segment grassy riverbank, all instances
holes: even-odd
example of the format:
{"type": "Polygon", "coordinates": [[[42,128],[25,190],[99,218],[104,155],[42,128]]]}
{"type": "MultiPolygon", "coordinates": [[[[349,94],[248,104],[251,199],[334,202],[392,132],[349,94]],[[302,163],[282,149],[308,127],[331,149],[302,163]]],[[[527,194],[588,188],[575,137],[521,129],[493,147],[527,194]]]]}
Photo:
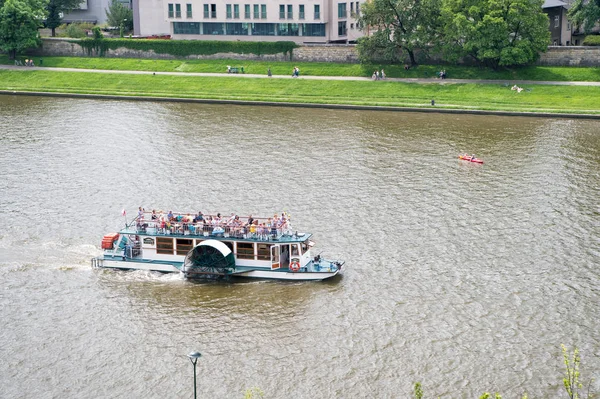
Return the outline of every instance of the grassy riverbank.
{"type": "MultiPolygon", "coordinates": [[[[532,66],[499,70],[495,71],[485,68],[462,66],[448,66],[420,65],[407,71],[400,65],[368,65],[324,63],[245,61],[221,59],[217,60],[160,60],[86,57],[43,57],[43,66],[48,67],[76,68],[81,69],[124,70],[134,70],[154,72],[180,72],[225,73],[227,65],[238,67],[243,66],[246,73],[257,74],[266,74],[267,69],[271,68],[273,75],[290,75],[294,66],[298,66],[302,76],[325,76],[370,77],[374,70],[384,68],[388,77],[403,78],[433,78],[440,69],[445,69],[449,78],[462,79],[509,80],[568,81],[600,81],[600,68],[570,67],[552,67],[532,66]]],[[[6,55],[0,55],[0,64],[11,65],[15,62],[10,60],[6,55]]],[[[40,57],[34,57],[34,61],[38,66],[40,57]]],[[[21,56],[21,60],[29,57],[21,56]]]]}
{"type": "Polygon", "coordinates": [[[131,74],[85,73],[19,69],[15,70],[0,70],[0,90],[67,93],[98,94],[105,95],[255,101],[409,107],[431,107],[430,100],[435,99],[435,108],[536,112],[600,114],[600,106],[590,98],[600,98],[600,87],[553,86],[533,85],[518,93],[503,85],[493,84],[439,84],[439,80],[428,84],[407,83],[387,81],[358,81],[211,77],[159,75],[146,74],[138,75],[131,74]]]}

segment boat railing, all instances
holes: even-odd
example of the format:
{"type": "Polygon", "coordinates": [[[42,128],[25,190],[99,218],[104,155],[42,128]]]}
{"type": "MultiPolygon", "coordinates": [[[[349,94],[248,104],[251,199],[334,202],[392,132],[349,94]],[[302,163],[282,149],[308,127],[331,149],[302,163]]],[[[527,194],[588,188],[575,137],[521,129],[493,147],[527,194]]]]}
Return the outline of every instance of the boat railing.
{"type": "Polygon", "coordinates": [[[165,221],[136,219],[133,224],[129,225],[127,230],[137,234],[168,235],[190,236],[201,237],[234,238],[260,240],[278,240],[285,236],[291,236],[294,234],[289,223],[285,223],[278,225],[253,224],[251,225],[220,223],[210,224],[202,222],[178,221],[165,221]]]}

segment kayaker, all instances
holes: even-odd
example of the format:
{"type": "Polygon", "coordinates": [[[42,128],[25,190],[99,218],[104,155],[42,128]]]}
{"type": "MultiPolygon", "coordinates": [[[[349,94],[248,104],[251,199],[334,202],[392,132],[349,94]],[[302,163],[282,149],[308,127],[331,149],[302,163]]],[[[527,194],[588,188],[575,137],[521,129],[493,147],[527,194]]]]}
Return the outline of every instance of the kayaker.
{"type": "Polygon", "coordinates": [[[475,160],[476,158],[474,153],[472,156],[471,154],[471,160],[475,160]]]}

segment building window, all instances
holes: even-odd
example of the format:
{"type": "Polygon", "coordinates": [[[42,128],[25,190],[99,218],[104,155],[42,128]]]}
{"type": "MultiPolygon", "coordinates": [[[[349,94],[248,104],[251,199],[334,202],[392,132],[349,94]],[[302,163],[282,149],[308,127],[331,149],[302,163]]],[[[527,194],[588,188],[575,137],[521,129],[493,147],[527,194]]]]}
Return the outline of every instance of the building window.
{"type": "Polygon", "coordinates": [[[267,11],[266,4],[262,4],[261,7],[261,19],[267,19],[267,11]]]}
{"type": "Polygon", "coordinates": [[[277,25],[278,31],[278,36],[299,36],[299,26],[298,24],[290,23],[282,23],[277,25]]]}
{"type": "Polygon", "coordinates": [[[204,14],[204,18],[208,19],[209,17],[209,6],[208,4],[204,4],[203,7],[204,14]]]}
{"type": "Polygon", "coordinates": [[[186,4],[186,17],[188,18],[192,18],[192,4],[186,4]]]}
{"type": "Polygon", "coordinates": [[[356,5],[356,16],[359,16],[360,14],[360,4],[357,0],[356,5]]]}
{"type": "Polygon", "coordinates": [[[240,17],[240,13],[239,6],[238,4],[234,4],[234,19],[239,19],[240,17]]]}
{"type": "Polygon", "coordinates": [[[231,19],[232,17],[232,8],[231,4],[227,4],[226,7],[226,17],[227,19],[231,19]]]}
{"type": "Polygon", "coordinates": [[[355,14],[354,13],[354,2],[352,2],[350,3],[350,7],[351,15],[355,14]]]}
{"type": "Polygon", "coordinates": [[[354,28],[354,23],[351,23],[350,25],[350,29],[353,30],[354,28]]]}
{"type": "Polygon", "coordinates": [[[239,242],[238,244],[237,242],[237,254],[236,254],[238,259],[254,259],[254,244],[252,243],[243,243],[239,242]]]}
{"type": "Polygon", "coordinates": [[[210,5],[211,7],[211,18],[217,18],[216,4],[212,4],[210,5]]]}
{"type": "Polygon", "coordinates": [[[251,19],[251,8],[249,4],[246,4],[244,7],[245,15],[245,19],[251,19]]]}
{"type": "Polygon", "coordinates": [[[560,26],[560,19],[558,15],[556,17],[555,15],[554,22],[554,27],[557,28],[560,26]]]}
{"type": "Polygon", "coordinates": [[[173,18],[174,16],[174,5],[171,3],[169,3],[168,6],[168,16],[169,18],[173,18]]]}
{"type": "Polygon", "coordinates": [[[338,24],[338,36],[345,36],[347,31],[346,30],[346,21],[339,21],[338,24]]]}
{"type": "Polygon", "coordinates": [[[255,36],[274,36],[275,34],[275,24],[271,23],[253,23],[252,26],[252,35],[255,36]]]}
{"type": "Polygon", "coordinates": [[[172,255],[173,253],[173,238],[157,237],[157,254],[167,254],[172,255]]]}
{"type": "Polygon", "coordinates": [[[345,3],[338,3],[338,18],[346,18],[347,16],[347,8],[346,10],[347,4],[345,3]]]}
{"type": "Polygon", "coordinates": [[[181,18],[181,5],[179,4],[175,4],[175,17],[177,18],[181,18]]]}
{"type": "Polygon", "coordinates": [[[320,5],[316,4],[314,6],[314,18],[315,20],[319,20],[320,18],[320,5]]]}
{"type": "Polygon", "coordinates": [[[285,5],[280,5],[279,8],[279,18],[281,19],[285,19],[285,5]]]}
{"type": "Polygon", "coordinates": [[[302,24],[302,34],[303,36],[324,37],[325,35],[325,24],[302,24]]]}
{"type": "Polygon", "coordinates": [[[305,6],[303,5],[299,5],[299,19],[305,19],[305,6]]]}
{"type": "Polygon", "coordinates": [[[192,34],[199,35],[200,33],[200,23],[184,22],[173,22],[173,33],[176,34],[192,34]]]}
{"type": "Polygon", "coordinates": [[[208,35],[224,35],[223,23],[203,23],[203,34],[208,35]]]}
{"type": "Polygon", "coordinates": [[[287,19],[293,19],[293,5],[288,5],[287,8],[287,19]]]}
{"type": "Polygon", "coordinates": [[[248,35],[248,23],[226,23],[226,27],[225,29],[226,35],[248,35]]]}
{"type": "Polygon", "coordinates": [[[260,18],[259,9],[259,5],[257,4],[255,4],[253,5],[254,19],[258,19],[260,18]]]}

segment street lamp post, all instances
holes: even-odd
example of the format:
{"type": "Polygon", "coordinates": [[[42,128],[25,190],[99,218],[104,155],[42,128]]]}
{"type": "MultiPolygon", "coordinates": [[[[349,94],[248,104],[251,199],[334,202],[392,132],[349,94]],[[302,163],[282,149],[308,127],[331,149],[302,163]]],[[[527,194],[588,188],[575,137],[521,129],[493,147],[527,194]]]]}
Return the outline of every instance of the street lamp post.
{"type": "Polygon", "coordinates": [[[196,364],[198,360],[201,356],[201,353],[200,353],[196,351],[192,352],[187,355],[193,365],[194,371],[194,399],[197,399],[196,384],[196,364]]]}

